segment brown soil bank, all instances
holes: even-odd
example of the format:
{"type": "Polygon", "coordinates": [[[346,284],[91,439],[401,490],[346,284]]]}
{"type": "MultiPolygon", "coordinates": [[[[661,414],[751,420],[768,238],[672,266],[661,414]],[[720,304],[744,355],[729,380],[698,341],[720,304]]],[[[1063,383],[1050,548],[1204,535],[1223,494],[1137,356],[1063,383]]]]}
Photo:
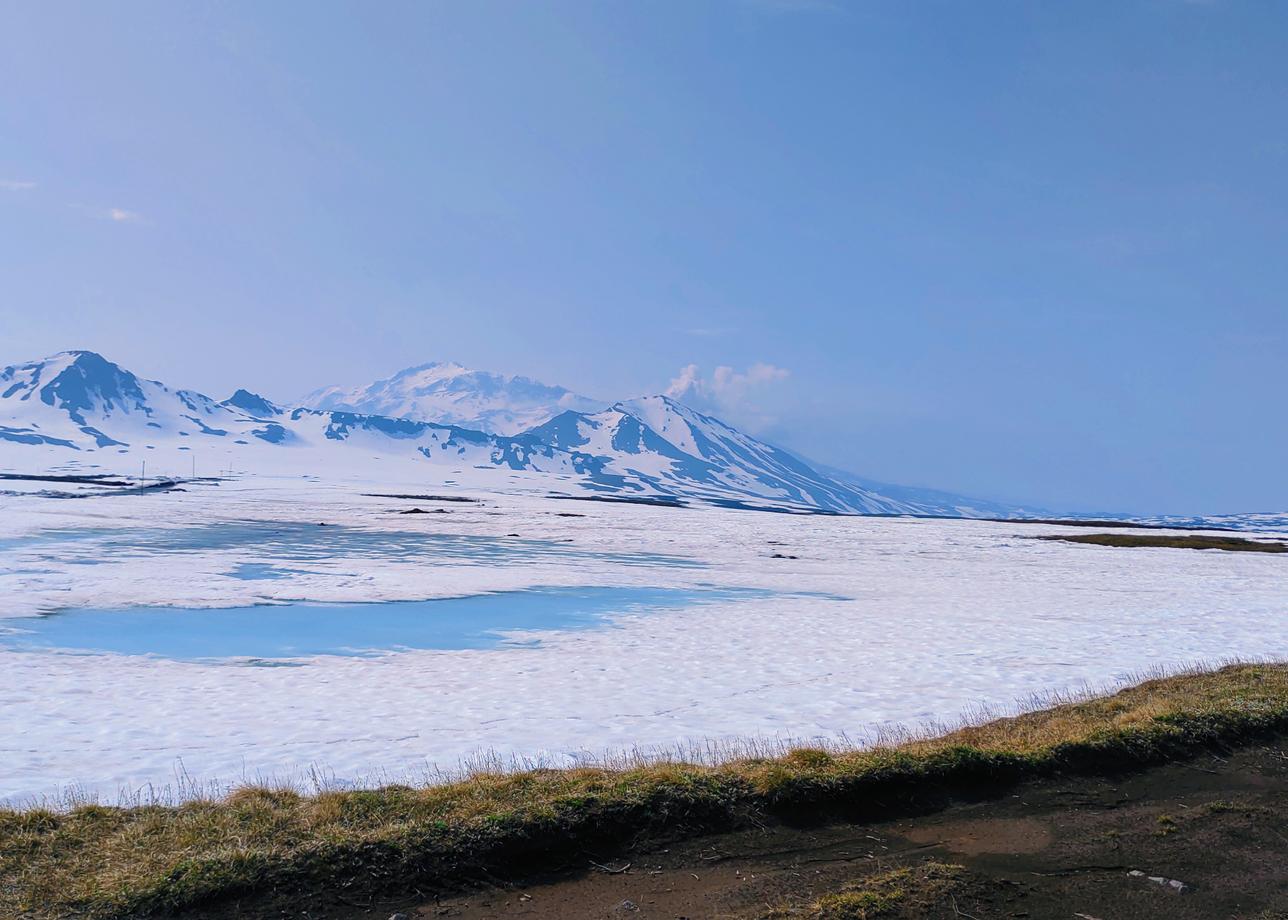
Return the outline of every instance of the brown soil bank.
{"type": "MultiPolygon", "coordinates": [[[[1032,888],[1032,904],[1074,893],[1080,877],[1100,872],[1149,895],[1176,894],[1182,910],[1217,887],[1193,862],[1164,863],[1170,848],[1192,839],[1212,865],[1235,857],[1217,841],[1236,826],[1261,835],[1260,811],[1240,817],[1242,806],[1279,807],[1275,749],[1256,748],[1288,733],[1288,665],[1239,665],[1212,672],[1151,681],[1108,697],[1071,703],[893,748],[859,751],[804,750],[713,766],[667,763],[622,770],[592,769],[478,775],[453,785],[300,795],[282,790],[244,789],[223,800],[140,808],[81,807],[69,812],[0,809],[0,917],[374,917],[392,903],[439,907],[433,897],[589,867],[594,873],[563,884],[589,885],[697,875],[700,884],[725,860],[720,849],[701,855],[712,834],[756,860],[754,846],[766,847],[757,880],[784,864],[780,888],[747,888],[754,900],[740,904],[722,889],[705,900],[677,903],[675,916],[751,916],[772,906],[818,917],[930,916],[947,909],[984,919],[962,902],[1008,905],[1015,892],[996,888],[1002,878],[1032,888]],[[996,853],[958,851],[924,831],[937,817],[904,831],[883,821],[935,813],[977,822],[1010,821],[1009,825],[974,825],[976,837],[1037,840],[996,853]],[[1171,810],[1144,835],[1132,824],[1095,831],[1095,814],[1131,815],[1134,798],[1096,798],[1133,780],[1095,780],[1134,772],[1157,787],[1154,801],[1171,810]],[[1138,839],[1157,847],[1110,861],[1066,860],[1059,847],[1089,844],[1097,832],[1123,846],[1138,839]],[[1167,800],[1183,774],[1223,777],[1221,786],[1193,791],[1204,801],[1167,800]],[[1223,757],[1237,746],[1248,769],[1210,761],[1195,769],[1163,765],[1202,755],[1223,757]],[[1262,774],[1274,795],[1244,801],[1235,783],[1262,774]],[[1033,869],[1002,869],[999,859],[1027,848],[1033,869]],[[1045,817],[1024,811],[1033,796],[1046,803],[1045,817]],[[795,850],[818,853],[799,864],[783,862],[795,850]],[[1064,834],[1061,811],[1085,823],[1064,834]],[[1167,883],[1175,878],[1193,890],[1176,893],[1167,883]],[[921,865],[918,853],[935,855],[935,865],[921,865]]],[[[1271,871],[1232,861],[1225,871],[1251,892],[1278,881],[1271,871]]],[[[590,901],[590,889],[577,889],[561,916],[600,916],[606,902],[590,901]]],[[[505,916],[496,905],[468,899],[458,905],[464,916],[505,916]]],[[[1089,903],[1069,910],[1102,920],[1131,915],[1119,909],[1101,914],[1089,903]]],[[[625,893],[615,905],[632,916],[649,905],[625,893]]],[[[1278,829],[1257,844],[1288,846],[1278,829]]],[[[1039,907],[1006,907],[1040,917],[1039,907]]]]}
{"type": "MultiPolygon", "coordinates": [[[[494,886],[472,895],[383,909],[381,920],[397,910],[413,918],[526,918],[532,920],[755,918],[830,920],[880,918],[1018,918],[1075,920],[1288,918],[1288,754],[1278,741],[1113,778],[1065,778],[1025,784],[994,800],[953,805],[931,815],[878,823],[796,828],[779,824],[621,854],[597,868],[586,855],[577,871],[511,886],[494,886]]],[[[378,914],[352,908],[338,916],[357,918],[378,914]]]]}

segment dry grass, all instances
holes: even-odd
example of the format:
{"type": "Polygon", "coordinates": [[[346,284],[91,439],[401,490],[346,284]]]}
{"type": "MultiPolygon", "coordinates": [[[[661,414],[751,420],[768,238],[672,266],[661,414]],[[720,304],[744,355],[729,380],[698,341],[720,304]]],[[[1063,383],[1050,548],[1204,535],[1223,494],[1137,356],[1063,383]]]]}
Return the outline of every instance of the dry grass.
{"type": "MultiPolygon", "coordinates": [[[[914,868],[898,868],[875,874],[836,893],[824,896],[806,910],[803,915],[810,920],[876,920],[880,918],[923,917],[927,909],[940,905],[949,899],[964,870],[959,866],[934,862],[929,862],[914,868]]],[[[791,911],[777,916],[803,916],[801,911],[791,911]]]]}
{"type": "Polygon", "coordinates": [[[85,805],[66,811],[44,809],[0,810],[0,916],[22,918],[147,916],[237,897],[320,897],[343,890],[348,898],[459,886],[484,874],[522,873],[584,851],[605,851],[643,837],[669,837],[746,825],[767,815],[836,814],[863,817],[890,814],[948,792],[1010,783],[1059,771],[1116,771],[1288,729],[1288,665],[1234,665],[1217,671],[1156,679],[1107,697],[1078,701],[949,733],[867,750],[800,749],[776,758],[752,758],[716,765],[653,763],[622,770],[596,768],[478,774],[451,783],[419,788],[393,786],[367,791],[328,791],[313,795],[265,788],[244,788],[220,800],[125,808],[85,805]]]}

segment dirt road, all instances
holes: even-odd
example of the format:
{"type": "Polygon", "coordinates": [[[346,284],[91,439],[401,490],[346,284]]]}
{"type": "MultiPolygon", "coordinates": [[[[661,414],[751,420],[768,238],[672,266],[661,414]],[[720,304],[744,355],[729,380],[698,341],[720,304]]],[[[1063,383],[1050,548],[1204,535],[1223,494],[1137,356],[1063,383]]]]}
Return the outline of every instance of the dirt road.
{"type": "Polygon", "coordinates": [[[960,804],[934,814],[881,824],[795,828],[783,826],[698,839],[653,850],[604,855],[586,854],[584,863],[564,874],[513,886],[497,886],[467,896],[347,912],[345,917],[388,917],[396,911],[415,918],[574,920],[581,918],[637,918],[641,920],[815,916],[820,897],[884,878],[904,894],[870,917],[1125,919],[1134,918],[1288,918],[1288,753],[1280,742],[1114,779],[1074,779],[1028,785],[995,800],[960,804]],[[928,864],[959,866],[938,882],[928,864]]]}

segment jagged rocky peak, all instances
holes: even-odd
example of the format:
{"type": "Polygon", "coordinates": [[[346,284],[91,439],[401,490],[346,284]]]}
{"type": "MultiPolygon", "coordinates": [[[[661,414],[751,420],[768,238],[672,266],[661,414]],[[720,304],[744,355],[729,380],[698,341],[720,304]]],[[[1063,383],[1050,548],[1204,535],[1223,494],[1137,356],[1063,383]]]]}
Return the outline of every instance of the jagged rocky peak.
{"type": "Polygon", "coordinates": [[[283,414],[284,409],[258,394],[249,391],[243,388],[239,388],[228,398],[222,401],[221,405],[231,408],[240,410],[257,417],[271,417],[283,414]]]}

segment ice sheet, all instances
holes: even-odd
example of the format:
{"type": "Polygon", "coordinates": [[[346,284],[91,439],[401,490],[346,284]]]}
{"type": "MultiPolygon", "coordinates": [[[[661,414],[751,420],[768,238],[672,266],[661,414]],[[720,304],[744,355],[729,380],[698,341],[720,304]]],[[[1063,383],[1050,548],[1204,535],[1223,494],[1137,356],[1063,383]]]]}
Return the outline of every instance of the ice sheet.
{"type": "Polygon", "coordinates": [[[343,782],[422,776],[430,764],[449,769],[481,750],[535,757],[557,764],[612,749],[734,737],[861,738],[878,726],[954,718],[977,704],[1006,708],[1030,693],[1112,681],[1141,670],[1229,658],[1288,656],[1288,559],[1266,554],[1111,548],[1030,540],[1057,527],[894,518],[806,517],[706,508],[676,509],[547,499],[533,494],[484,493],[464,477],[455,483],[382,483],[296,479],[231,481],[182,493],[59,501],[26,496],[0,498],[0,613],[18,618],[61,608],[408,600],[559,586],[744,587],[791,594],[624,614],[610,628],[541,632],[539,643],[486,649],[410,651],[376,658],[315,658],[293,668],[48,652],[0,652],[0,795],[10,799],[56,794],[70,785],[114,801],[120,791],[173,786],[178,773],[206,782],[233,783],[260,778],[299,779],[315,767],[343,782]],[[260,540],[228,537],[249,520],[309,535],[307,552],[260,540]],[[476,505],[366,497],[372,491],[442,494],[447,489],[481,499],[476,505]],[[272,578],[236,577],[247,566],[272,566],[272,578]],[[400,516],[411,505],[450,513],[400,516]],[[507,546],[499,555],[469,549],[507,546]]]}

